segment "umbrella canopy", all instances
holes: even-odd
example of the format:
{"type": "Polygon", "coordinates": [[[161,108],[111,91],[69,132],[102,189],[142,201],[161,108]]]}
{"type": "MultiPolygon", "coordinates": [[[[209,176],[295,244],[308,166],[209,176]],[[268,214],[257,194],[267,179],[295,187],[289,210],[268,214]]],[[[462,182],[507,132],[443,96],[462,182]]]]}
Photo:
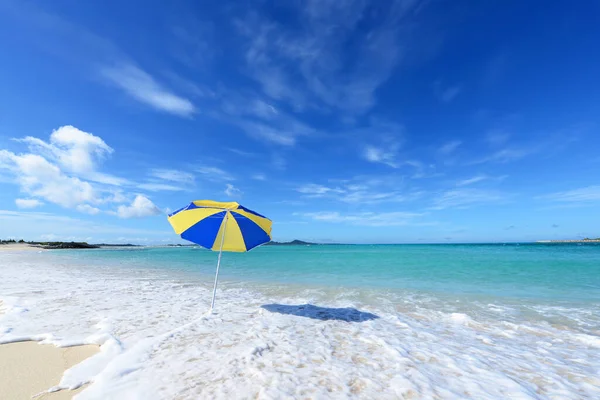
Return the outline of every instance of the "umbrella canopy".
{"type": "Polygon", "coordinates": [[[185,207],[169,215],[168,219],[173,228],[182,238],[214,251],[224,251],[241,252],[248,251],[271,240],[272,221],[265,217],[234,202],[220,202],[208,200],[199,200],[191,203],[185,207]]]}
{"type": "Polygon", "coordinates": [[[271,240],[272,221],[265,217],[234,202],[220,202],[209,200],[197,200],[169,215],[168,219],[174,230],[178,234],[184,239],[190,241],[208,249],[219,252],[211,310],[213,310],[222,251],[241,252],[248,251],[271,240]]]}

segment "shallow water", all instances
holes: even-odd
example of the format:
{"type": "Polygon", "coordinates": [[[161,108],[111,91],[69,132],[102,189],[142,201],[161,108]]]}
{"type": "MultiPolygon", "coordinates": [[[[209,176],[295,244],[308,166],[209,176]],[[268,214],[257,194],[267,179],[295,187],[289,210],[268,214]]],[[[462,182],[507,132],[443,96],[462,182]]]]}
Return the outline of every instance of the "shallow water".
{"type": "Polygon", "coordinates": [[[0,254],[0,294],[6,313],[0,317],[0,343],[30,337],[62,345],[87,342],[102,343],[102,352],[66,373],[62,387],[93,381],[79,398],[316,398],[574,398],[600,398],[600,246],[552,245],[417,245],[413,246],[344,246],[264,247],[246,254],[224,254],[215,315],[206,315],[210,300],[216,254],[199,249],[171,248],[103,250],[0,254]]]}

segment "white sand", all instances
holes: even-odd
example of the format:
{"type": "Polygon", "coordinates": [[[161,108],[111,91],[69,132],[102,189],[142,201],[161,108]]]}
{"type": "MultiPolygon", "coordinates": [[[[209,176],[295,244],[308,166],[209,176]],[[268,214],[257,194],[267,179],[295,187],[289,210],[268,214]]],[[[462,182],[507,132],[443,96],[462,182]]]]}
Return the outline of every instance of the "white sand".
{"type": "MultiPolygon", "coordinates": [[[[28,341],[0,345],[0,398],[4,400],[11,400],[30,399],[34,396],[54,386],[58,385],[65,371],[89,357],[99,352],[99,347],[94,345],[76,346],[63,348],[59,348],[52,345],[41,345],[36,342],[28,341]]],[[[65,390],[52,393],[45,393],[35,399],[57,400],[70,399],[84,388],[83,387],[76,390],[65,390]]]]}
{"type": "Polygon", "coordinates": [[[30,245],[25,243],[17,243],[11,244],[13,243],[9,244],[0,244],[0,252],[3,251],[43,251],[43,249],[39,247],[30,245]]]}

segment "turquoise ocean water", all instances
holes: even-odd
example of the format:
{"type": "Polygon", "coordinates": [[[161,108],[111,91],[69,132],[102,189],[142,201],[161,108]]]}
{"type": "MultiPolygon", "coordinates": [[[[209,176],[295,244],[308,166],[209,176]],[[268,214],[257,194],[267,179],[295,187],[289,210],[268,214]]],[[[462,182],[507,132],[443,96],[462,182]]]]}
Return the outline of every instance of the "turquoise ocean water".
{"type": "MultiPolygon", "coordinates": [[[[485,296],[563,302],[600,302],[600,244],[449,244],[445,245],[321,245],[299,246],[264,246],[248,253],[224,253],[220,277],[224,281],[235,281],[344,288],[354,288],[412,290],[444,294],[485,296]]],[[[102,267],[104,262],[111,264],[118,263],[128,268],[161,270],[167,273],[182,274],[194,279],[212,279],[218,254],[198,247],[158,248],[145,248],[56,252],[56,256],[88,259],[90,266],[102,267]]]]}

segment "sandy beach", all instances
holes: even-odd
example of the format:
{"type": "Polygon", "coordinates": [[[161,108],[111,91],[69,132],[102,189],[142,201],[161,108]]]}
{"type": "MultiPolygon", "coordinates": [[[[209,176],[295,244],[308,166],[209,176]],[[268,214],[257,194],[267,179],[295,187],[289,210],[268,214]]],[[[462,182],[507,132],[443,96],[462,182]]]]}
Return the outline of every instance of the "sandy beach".
{"type": "MultiPolygon", "coordinates": [[[[49,393],[42,393],[53,387],[58,385],[65,371],[98,352],[99,347],[95,345],[76,346],[59,348],[53,345],[43,344],[32,341],[19,342],[0,344],[0,398],[10,400],[30,399],[38,394],[37,399],[58,400],[64,400],[71,399],[76,394],[83,390],[85,386],[72,390],[65,390],[49,393]]],[[[0,317],[4,312],[5,306],[0,299],[0,317]]],[[[20,250],[27,250],[27,245],[13,245],[20,250]]]]}
{"type": "Polygon", "coordinates": [[[32,341],[0,344],[0,399],[13,400],[29,399],[41,393],[36,399],[59,400],[71,399],[75,395],[85,388],[83,387],[73,390],[63,390],[51,393],[42,393],[52,387],[58,385],[65,371],[98,352],[98,346],[93,345],[77,346],[61,348],[46,344],[42,345],[32,341]]]}
{"type": "Polygon", "coordinates": [[[43,249],[42,248],[25,243],[12,243],[10,244],[1,244],[0,247],[0,252],[3,251],[43,251],[43,249]]]}

